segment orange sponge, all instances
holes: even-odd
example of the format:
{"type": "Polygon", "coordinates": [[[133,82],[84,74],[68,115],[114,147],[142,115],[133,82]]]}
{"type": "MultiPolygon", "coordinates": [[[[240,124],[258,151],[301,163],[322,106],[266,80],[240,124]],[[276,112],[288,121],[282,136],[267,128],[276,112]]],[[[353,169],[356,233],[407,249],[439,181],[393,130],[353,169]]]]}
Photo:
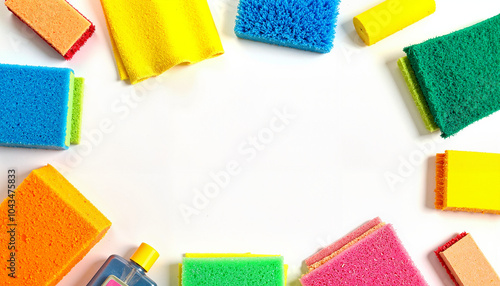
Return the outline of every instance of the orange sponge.
{"type": "Polygon", "coordinates": [[[12,206],[12,198],[8,198],[0,204],[0,247],[5,250],[9,244],[14,241],[15,248],[8,251],[0,250],[0,285],[56,285],[88,252],[104,235],[111,225],[110,221],[94,206],[53,167],[51,165],[35,170],[20,184],[15,193],[15,216],[13,220],[7,215],[12,206]],[[13,255],[15,259],[12,269],[7,269],[6,265],[13,255]],[[14,240],[8,231],[15,232],[14,240]],[[10,275],[15,270],[15,279],[10,275]]]}
{"type": "Polygon", "coordinates": [[[435,252],[439,260],[450,276],[456,286],[478,285],[485,286],[496,286],[500,285],[500,278],[496,273],[482,252],[479,248],[470,234],[465,232],[460,234],[444,245],[440,247],[435,252]]]}
{"type": "Polygon", "coordinates": [[[5,4],[10,11],[31,28],[50,45],[67,60],[70,60],[73,56],[95,31],[95,26],[67,2],[64,0],[6,0],[5,4]]]}

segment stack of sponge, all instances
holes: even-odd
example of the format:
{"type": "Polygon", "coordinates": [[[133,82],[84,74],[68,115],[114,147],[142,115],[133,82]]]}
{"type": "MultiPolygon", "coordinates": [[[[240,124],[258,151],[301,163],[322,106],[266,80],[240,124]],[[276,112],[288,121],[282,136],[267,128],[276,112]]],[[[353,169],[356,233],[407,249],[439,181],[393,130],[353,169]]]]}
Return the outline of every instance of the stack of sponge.
{"type": "Polygon", "coordinates": [[[500,47],[500,14],[480,23],[447,35],[431,39],[425,42],[405,48],[407,58],[400,59],[398,64],[403,73],[417,105],[428,129],[433,131],[439,128],[445,138],[453,135],[469,125],[495,112],[500,110],[500,86],[497,82],[500,82],[500,62],[498,54],[500,47]]]}
{"type": "Polygon", "coordinates": [[[65,68],[55,68],[24,66],[0,64],[0,146],[52,149],[66,149],[72,144],[78,144],[80,140],[81,119],[84,78],[75,78],[72,70],[65,68]]]}
{"type": "Polygon", "coordinates": [[[379,218],[375,218],[360,227],[348,235],[305,260],[309,270],[300,280],[303,286],[350,285],[399,285],[424,286],[428,285],[401,243],[391,225],[383,223],[379,218]]]}

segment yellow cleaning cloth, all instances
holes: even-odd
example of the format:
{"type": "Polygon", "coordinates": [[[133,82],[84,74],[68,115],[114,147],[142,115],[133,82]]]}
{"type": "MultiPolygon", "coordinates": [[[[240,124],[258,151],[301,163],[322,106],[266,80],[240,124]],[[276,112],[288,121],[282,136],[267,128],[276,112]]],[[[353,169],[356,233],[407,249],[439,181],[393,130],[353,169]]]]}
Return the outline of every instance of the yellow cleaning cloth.
{"type": "Polygon", "coordinates": [[[223,54],[223,48],[206,0],[101,0],[108,27],[118,69],[122,80],[129,79],[132,84],[161,74],[172,67],[182,63],[194,63],[223,54]]]}
{"type": "Polygon", "coordinates": [[[500,214],[500,154],[456,151],[446,151],[446,154],[437,154],[436,161],[436,200],[435,205],[437,209],[445,210],[489,213],[500,214]]]}

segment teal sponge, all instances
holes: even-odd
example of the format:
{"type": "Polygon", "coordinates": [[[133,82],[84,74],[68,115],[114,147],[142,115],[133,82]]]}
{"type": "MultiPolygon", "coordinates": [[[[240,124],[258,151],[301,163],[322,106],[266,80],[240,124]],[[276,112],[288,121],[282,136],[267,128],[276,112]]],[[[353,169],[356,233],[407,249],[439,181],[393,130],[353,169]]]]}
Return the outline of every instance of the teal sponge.
{"type": "Polygon", "coordinates": [[[480,23],[444,36],[438,37],[416,45],[410,46],[404,49],[414,71],[419,84],[436,124],[440,129],[444,138],[455,134],[467,126],[495,112],[500,110],[500,55],[500,14],[480,23]]]}
{"type": "Polygon", "coordinates": [[[193,258],[187,257],[183,258],[181,280],[183,286],[233,286],[248,285],[271,286],[281,286],[285,285],[285,273],[283,261],[283,257],[279,256],[268,256],[266,257],[232,257],[210,258],[193,258]]]}

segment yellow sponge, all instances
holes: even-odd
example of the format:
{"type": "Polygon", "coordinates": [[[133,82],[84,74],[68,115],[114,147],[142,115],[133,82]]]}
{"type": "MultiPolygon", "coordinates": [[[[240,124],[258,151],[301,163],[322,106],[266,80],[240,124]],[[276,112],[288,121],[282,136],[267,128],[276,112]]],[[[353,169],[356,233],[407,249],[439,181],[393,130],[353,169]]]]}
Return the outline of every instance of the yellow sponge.
{"type": "Polygon", "coordinates": [[[125,1],[117,0],[100,0],[106,17],[117,66],[122,80],[128,79],[134,84],[151,77],[159,75],[172,67],[182,63],[194,63],[223,54],[223,48],[206,0],[129,0],[125,1]]]}
{"type": "Polygon", "coordinates": [[[359,36],[367,45],[371,45],[389,36],[426,17],[435,12],[436,8],[434,0],[386,0],[380,4],[360,14],[353,19],[354,25],[359,36]]]}
{"type": "Polygon", "coordinates": [[[500,214],[500,154],[457,151],[447,151],[443,154],[437,154],[436,161],[436,195],[435,208],[443,210],[461,211],[487,213],[500,214]]]}

